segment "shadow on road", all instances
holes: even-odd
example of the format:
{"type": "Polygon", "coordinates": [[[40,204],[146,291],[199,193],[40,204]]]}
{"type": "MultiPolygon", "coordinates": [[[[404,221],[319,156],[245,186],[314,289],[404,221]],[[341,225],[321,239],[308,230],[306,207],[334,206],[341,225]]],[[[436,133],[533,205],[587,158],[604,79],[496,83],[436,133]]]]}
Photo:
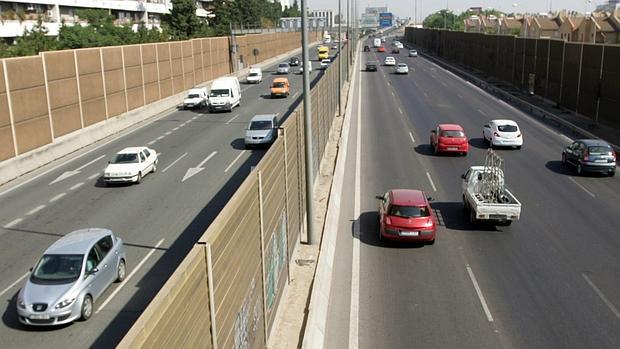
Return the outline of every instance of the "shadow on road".
{"type": "Polygon", "coordinates": [[[483,138],[470,138],[469,141],[469,145],[476,148],[481,149],[488,149],[488,143],[485,142],[483,138]]]}
{"type": "MultiPolygon", "coordinates": [[[[462,202],[432,202],[431,206],[435,212],[439,225],[451,230],[468,231],[502,232],[495,224],[482,222],[470,223],[468,213],[465,209],[462,202]]],[[[504,230],[507,230],[507,227],[500,227],[504,230]]]]}
{"type": "Polygon", "coordinates": [[[359,238],[362,243],[373,246],[385,248],[403,249],[407,249],[425,247],[424,243],[393,241],[391,241],[384,239],[379,241],[379,230],[378,211],[368,211],[360,214],[358,220],[360,224],[359,233],[356,232],[356,225],[357,221],[352,221],[351,227],[353,238],[359,238]]]}

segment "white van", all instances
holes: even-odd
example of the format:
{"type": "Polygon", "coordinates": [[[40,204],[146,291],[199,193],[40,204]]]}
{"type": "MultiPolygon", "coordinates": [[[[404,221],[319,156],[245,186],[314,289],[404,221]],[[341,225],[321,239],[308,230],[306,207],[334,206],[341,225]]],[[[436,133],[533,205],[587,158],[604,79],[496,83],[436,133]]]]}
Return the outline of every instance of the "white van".
{"type": "Polygon", "coordinates": [[[241,92],[239,80],[235,77],[223,77],[215,80],[211,86],[209,97],[209,110],[210,112],[222,110],[231,111],[235,107],[240,105],[241,99],[241,92]]]}
{"type": "Polygon", "coordinates": [[[255,67],[251,67],[248,74],[246,78],[247,83],[260,83],[262,80],[262,72],[261,68],[255,67]]]}
{"type": "Polygon", "coordinates": [[[198,107],[199,108],[205,107],[207,104],[208,96],[208,92],[206,87],[194,87],[188,91],[188,95],[183,102],[183,106],[185,109],[198,107]]]}
{"type": "Polygon", "coordinates": [[[380,38],[375,38],[373,41],[373,46],[376,48],[380,47],[382,43],[380,38]]]}

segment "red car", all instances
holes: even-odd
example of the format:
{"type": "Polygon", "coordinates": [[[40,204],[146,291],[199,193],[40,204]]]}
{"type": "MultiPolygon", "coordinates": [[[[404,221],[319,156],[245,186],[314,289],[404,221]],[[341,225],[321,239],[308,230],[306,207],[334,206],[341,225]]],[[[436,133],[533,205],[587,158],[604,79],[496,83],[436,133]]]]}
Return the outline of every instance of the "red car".
{"type": "Polygon", "coordinates": [[[382,46],[381,46],[377,48],[377,52],[385,52],[385,48],[382,46]]]}
{"type": "Polygon", "coordinates": [[[435,154],[442,152],[458,153],[462,155],[466,155],[469,147],[467,137],[462,127],[457,124],[439,124],[436,129],[431,130],[430,143],[434,150],[435,154]]]}
{"type": "Polygon", "coordinates": [[[380,223],[379,236],[380,241],[386,239],[400,241],[425,242],[430,245],[434,244],[436,232],[436,223],[429,202],[432,198],[427,198],[423,191],[410,189],[394,189],[381,196],[376,196],[379,201],[379,221],[380,223]]]}

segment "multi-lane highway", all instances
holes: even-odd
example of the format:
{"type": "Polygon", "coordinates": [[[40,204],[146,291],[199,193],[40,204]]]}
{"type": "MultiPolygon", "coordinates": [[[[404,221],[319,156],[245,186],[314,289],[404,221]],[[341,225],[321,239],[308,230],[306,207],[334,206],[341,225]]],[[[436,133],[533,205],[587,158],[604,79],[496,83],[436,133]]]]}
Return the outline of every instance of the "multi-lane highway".
{"type": "Polygon", "coordinates": [[[396,55],[390,54],[387,40],[388,53],[360,53],[362,63],[391,56],[409,65],[409,75],[394,75],[392,67],[381,66],[378,72],[356,72],[351,123],[347,149],[331,294],[326,327],[326,348],[484,348],[620,348],[620,177],[579,176],[561,166],[561,151],[571,141],[567,137],[480,90],[422,57],[407,57],[407,49],[396,55]],[[496,118],[512,119],[519,123],[524,135],[524,147],[519,150],[497,150],[505,160],[506,183],[523,205],[521,219],[508,227],[490,227],[470,224],[461,202],[461,174],[471,165],[483,164],[486,148],[481,139],[483,123],[496,118]],[[415,188],[424,190],[435,199],[432,205],[439,223],[436,241],[432,246],[378,242],[377,196],[392,188],[415,188]],[[430,131],[439,123],[459,123],[470,137],[470,153],[465,157],[435,156],[429,145],[430,131]]]}
{"type": "MultiPolygon", "coordinates": [[[[205,110],[182,110],[166,113],[109,141],[89,147],[32,175],[33,179],[0,189],[0,298],[3,302],[0,335],[2,348],[60,348],[113,347],[124,335],[219,211],[264,153],[264,149],[244,150],[244,130],[252,116],[263,113],[278,113],[283,120],[301,99],[302,78],[295,66],[288,76],[291,83],[290,97],[285,99],[270,99],[269,88],[276,65],[263,70],[263,82],[255,85],[242,84],[242,104],[230,113],[209,113],[205,110]],[[15,307],[16,294],[33,266],[46,248],[60,237],[74,230],[87,227],[110,228],[124,240],[128,261],[128,277],[125,283],[112,285],[95,306],[95,315],[87,322],[80,322],[58,328],[27,328],[18,323],[15,307]],[[114,154],[127,146],[147,145],[159,153],[158,173],[147,175],[140,185],[106,187],[101,180],[103,169],[114,154]]],[[[315,83],[322,74],[316,61],[311,77],[315,83]]]]}

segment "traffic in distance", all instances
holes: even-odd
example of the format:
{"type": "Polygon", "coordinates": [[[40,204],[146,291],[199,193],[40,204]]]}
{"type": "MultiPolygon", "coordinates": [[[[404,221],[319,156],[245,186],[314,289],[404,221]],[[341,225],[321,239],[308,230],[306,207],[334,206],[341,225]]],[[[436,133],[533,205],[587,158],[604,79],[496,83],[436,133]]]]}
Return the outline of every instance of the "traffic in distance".
{"type": "MultiPolygon", "coordinates": [[[[84,228],[66,234],[46,249],[31,269],[18,291],[15,305],[18,322],[26,326],[58,326],[88,320],[96,313],[97,304],[104,292],[114,283],[122,283],[130,272],[132,261],[127,259],[122,238],[109,229],[101,228],[84,228]]],[[[213,113],[230,113],[243,103],[243,90],[241,84],[258,85],[265,79],[271,80],[264,94],[271,99],[288,98],[292,91],[288,75],[293,73],[302,74],[305,66],[311,74],[314,66],[324,71],[337,56],[338,43],[328,46],[320,45],[317,50],[318,61],[301,62],[300,58],[294,56],[278,64],[269,78],[258,65],[250,68],[244,79],[229,76],[215,79],[208,88],[197,86],[189,89],[179,109],[213,113]]],[[[144,185],[143,180],[146,175],[156,175],[161,154],[149,144],[121,148],[109,160],[100,179],[103,185],[120,189],[133,185],[144,185]]],[[[282,121],[278,112],[254,114],[241,136],[245,148],[267,148],[278,138],[278,128],[282,121]]]]}
{"type": "MultiPolygon", "coordinates": [[[[521,204],[514,194],[509,190],[504,181],[504,159],[492,150],[499,148],[520,150],[524,144],[524,137],[519,126],[513,119],[494,119],[481,126],[482,139],[489,147],[483,164],[472,166],[462,175],[462,194],[463,208],[469,215],[470,223],[483,222],[507,226],[519,219],[521,212],[521,204]]],[[[429,202],[433,199],[418,189],[394,189],[379,197],[379,240],[417,241],[432,245],[435,241],[436,217],[432,216],[429,202]]],[[[593,173],[614,176],[617,162],[615,151],[607,142],[597,139],[580,139],[567,146],[561,155],[562,166],[573,167],[578,175],[593,173]]],[[[436,128],[431,130],[429,143],[435,154],[466,156],[469,150],[469,140],[463,127],[458,124],[439,123],[436,128]]],[[[393,67],[393,75],[409,75],[409,68],[405,59],[397,62],[396,56],[385,56],[382,66],[393,67]]],[[[378,53],[385,53],[386,36],[372,38],[372,45],[378,53]]],[[[404,45],[395,36],[391,43],[391,54],[399,54],[404,45]]],[[[369,59],[365,65],[365,72],[378,72],[379,62],[369,59]]],[[[416,49],[407,50],[407,57],[414,58],[419,55],[416,49]]],[[[370,45],[364,45],[363,52],[371,52],[370,45]]]]}

